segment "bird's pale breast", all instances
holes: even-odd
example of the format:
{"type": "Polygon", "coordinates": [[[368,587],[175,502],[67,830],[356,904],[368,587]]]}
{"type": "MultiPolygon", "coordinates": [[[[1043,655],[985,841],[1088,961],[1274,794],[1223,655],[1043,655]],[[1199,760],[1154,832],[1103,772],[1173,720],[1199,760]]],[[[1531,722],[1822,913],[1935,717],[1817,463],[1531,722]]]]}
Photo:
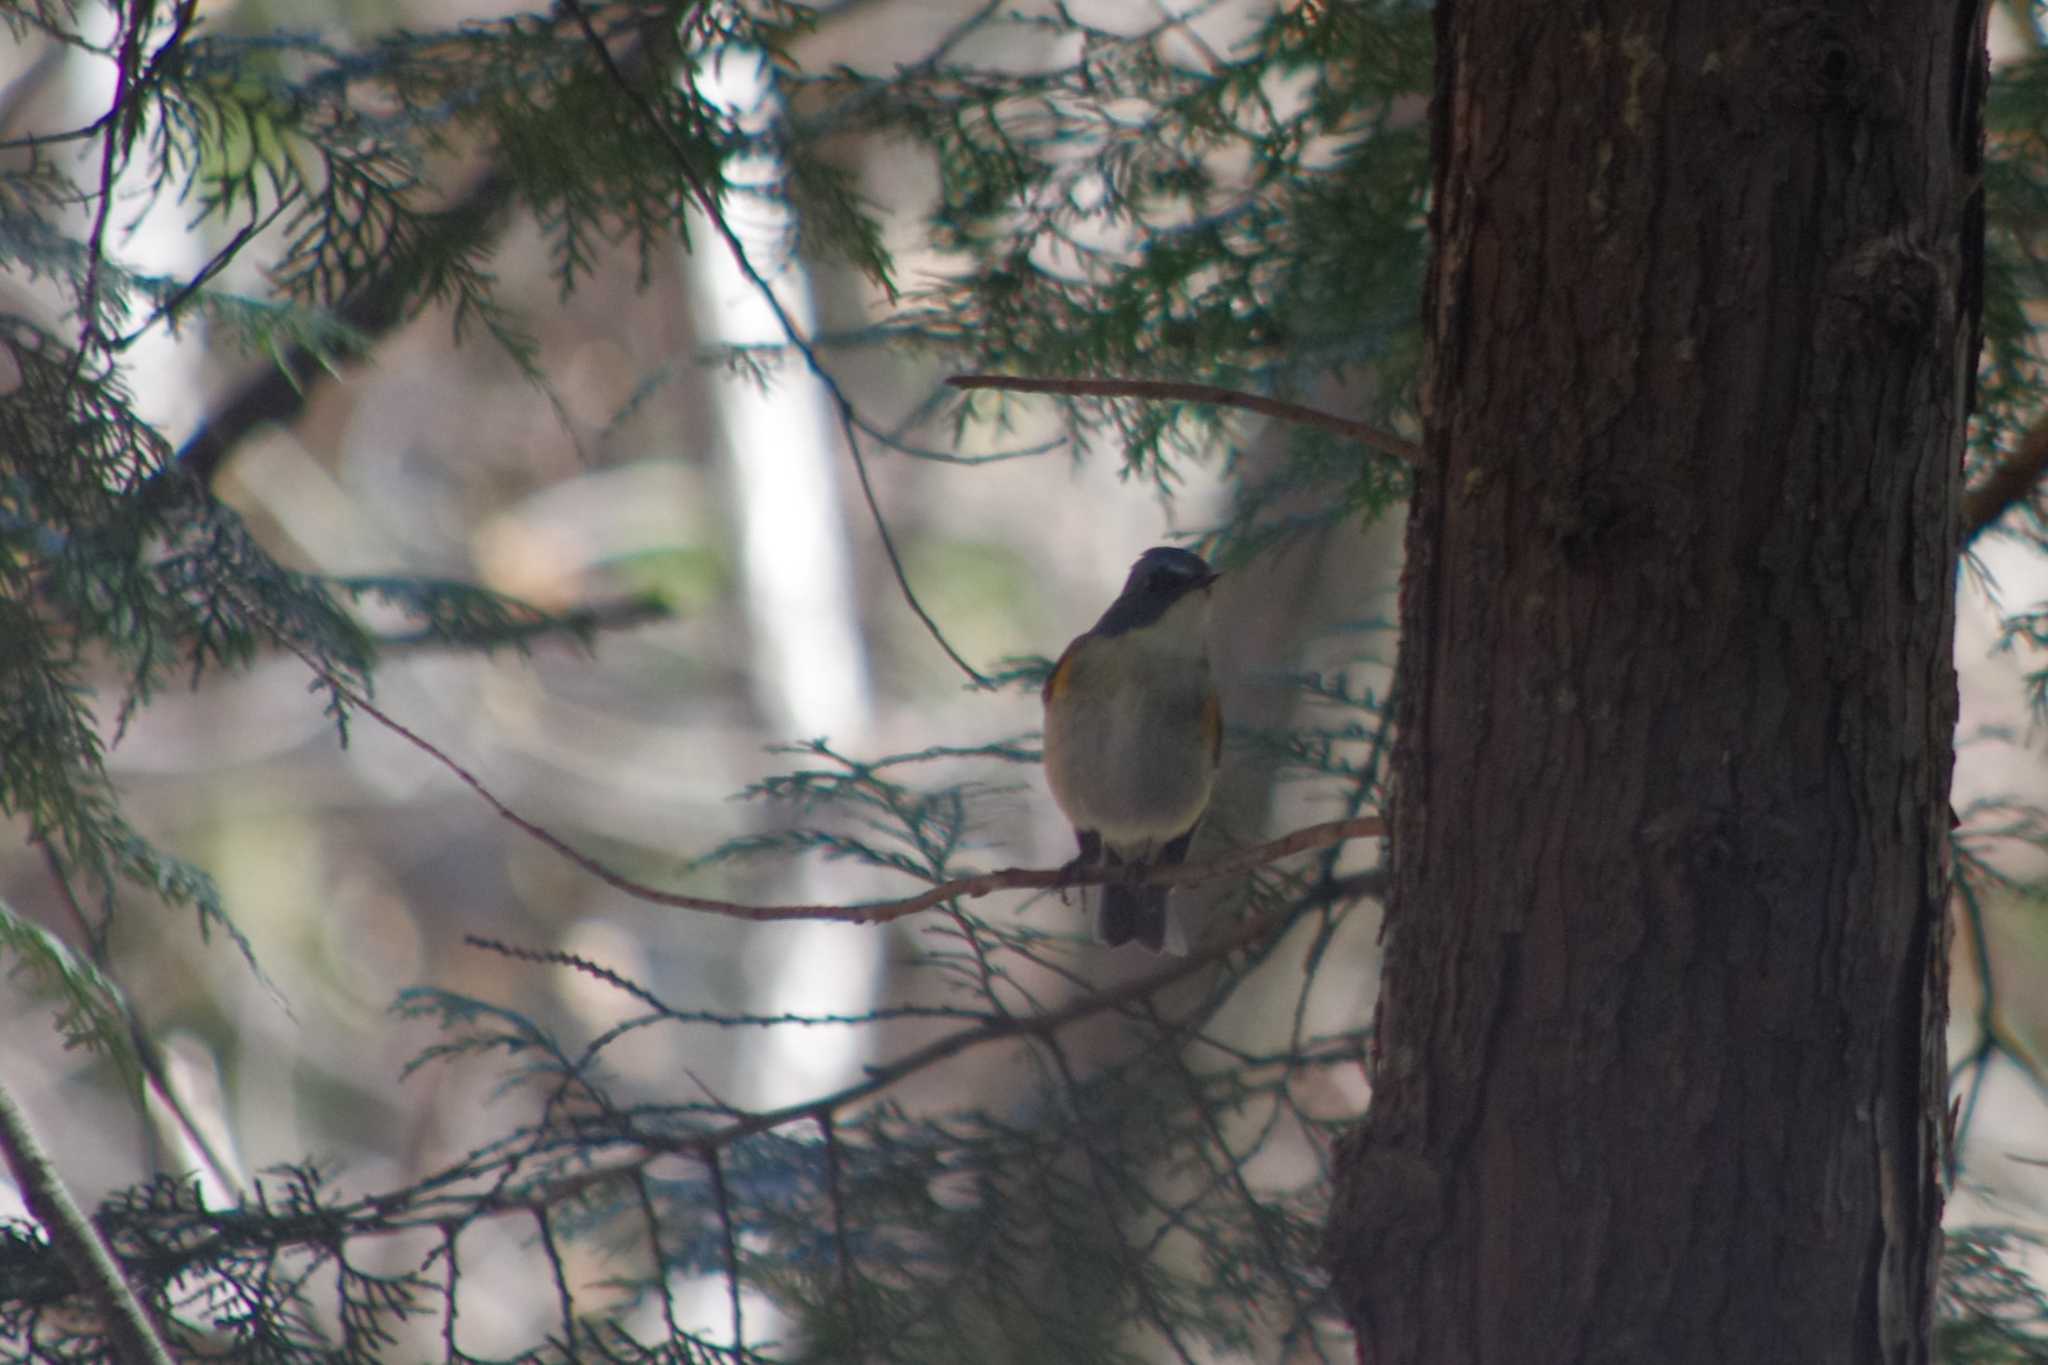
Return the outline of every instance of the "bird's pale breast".
{"type": "Polygon", "coordinates": [[[1163,657],[1125,640],[1084,640],[1068,663],[1069,674],[1046,713],[1047,774],[1056,800],[1077,828],[1097,830],[1111,846],[1127,852],[1175,837],[1194,825],[1207,803],[1215,769],[1204,714],[1209,689],[1207,659],[1182,655],[1163,657]]]}

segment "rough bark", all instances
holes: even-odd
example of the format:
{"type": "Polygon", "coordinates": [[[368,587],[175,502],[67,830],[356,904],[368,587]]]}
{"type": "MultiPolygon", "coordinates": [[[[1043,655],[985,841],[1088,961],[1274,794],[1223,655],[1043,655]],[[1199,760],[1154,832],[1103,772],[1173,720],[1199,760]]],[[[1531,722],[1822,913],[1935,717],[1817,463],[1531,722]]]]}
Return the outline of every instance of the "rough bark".
{"type": "Polygon", "coordinates": [[[1939,1244],[1945,864],[1955,691],[1950,652],[1959,465],[1977,344],[1983,12],[1978,0],[1782,5],[1743,0],[1461,1],[1439,5],[1425,458],[1410,507],[1389,917],[1370,1111],[1343,1146],[1327,1255],[1367,1362],[1924,1362],[1939,1244]]]}

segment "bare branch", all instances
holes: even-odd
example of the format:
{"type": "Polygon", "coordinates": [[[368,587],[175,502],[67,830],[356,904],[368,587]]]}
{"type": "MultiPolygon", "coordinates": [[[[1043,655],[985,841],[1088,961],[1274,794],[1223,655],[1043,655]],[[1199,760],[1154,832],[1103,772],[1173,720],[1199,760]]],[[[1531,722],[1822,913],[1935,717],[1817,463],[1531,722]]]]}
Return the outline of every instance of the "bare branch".
{"type": "Polygon", "coordinates": [[[1412,466],[1420,463],[1423,454],[1417,445],[1382,429],[1320,409],[1221,386],[1185,382],[1124,379],[1040,379],[981,374],[954,375],[945,382],[961,390],[986,389],[1083,397],[1135,398],[1150,401],[1175,401],[1232,407],[1315,428],[1359,442],[1412,466]]]}

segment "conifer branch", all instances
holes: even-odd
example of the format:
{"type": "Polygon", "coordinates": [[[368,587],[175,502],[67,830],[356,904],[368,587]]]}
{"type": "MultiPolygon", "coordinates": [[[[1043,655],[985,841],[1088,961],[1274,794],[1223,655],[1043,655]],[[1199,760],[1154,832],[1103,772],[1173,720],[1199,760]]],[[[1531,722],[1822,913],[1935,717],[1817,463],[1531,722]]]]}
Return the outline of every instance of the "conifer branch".
{"type": "MultiPolygon", "coordinates": [[[[427,260],[460,257],[503,229],[515,196],[511,179],[494,169],[480,175],[458,201],[436,215],[437,240],[395,263],[390,270],[356,289],[333,310],[336,318],[356,334],[374,341],[402,322],[427,260]]],[[[293,345],[277,360],[237,388],[199,427],[178,452],[177,462],[165,476],[190,477],[207,488],[240,442],[259,426],[288,423],[303,410],[310,397],[310,377],[325,371],[326,359],[304,345],[293,345]]]]}
{"type": "MultiPolygon", "coordinates": [[[[335,319],[351,332],[371,343],[393,330],[410,315],[412,305],[431,263],[471,257],[506,228],[519,195],[514,178],[500,165],[487,165],[456,200],[434,213],[430,232],[414,249],[391,260],[385,269],[353,290],[332,309],[335,319]]],[[[207,488],[242,440],[258,427],[291,422],[309,401],[313,378],[327,371],[328,359],[306,345],[292,345],[272,364],[241,385],[205,419],[179,451],[175,467],[167,475],[191,477],[207,488]]],[[[621,71],[638,70],[648,59],[644,46],[637,41],[615,59],[621,71]]]]}
{"type": "Polygon", "coordinates": [[[0,1151],[28,1210],[33,1214],[74,1280],[98,1310],[115,1358],[123,1365],[171,1365],[171,1357],[97,1230],[78,1206],[11,1093],[0,1084],[0,1151]]]}
{"type": "Polygon", "coordinates": [[[1026,1040],[1051,1041],[1068,1028],[1095,1015],[1134,1006],[1167,987],[1200,974],[1233,955],[1269,942],[1303,908],[1299,903],[1279,906],[1247,919],[1233,931],[1183,957],[1171,958],[1151,971],[1107,989],[1091,991],[1061,1007],[1035,1013],[997,1015],[942,1036],[887,1063],[866,1067],[860,1080],[829,1093],[770,1110],[748,1111],[721,1105],[731,1116],[725,1125],[687,1136],[625,1130],[620,1136],[643,1149],[629,1158],[479,1201],[476,1214],[526,1213],[582,1198],[597,1187],[636,1177],[658,1158],[681,1155],[703,1161],[745,1139],[797,1123],[823,1124],[836,1114],[881,1094],[915,1075],[989,1043],[1026,1040]]]}
{"type": "Polygon", "coordinates": [[[1237,408],[1296,424],[1310,426],[1363,444],[1412,466],[1421,463],[1421,447],[1383,429],[1313,407],[1216,385],[1173,381],[1110,379],[1031,378],[983,374],[965,374],[948,377],[946,384],[961,390],[985,389],[1082,397],[1134,398],[1149,401],[1184,402],[1237,408]]]}

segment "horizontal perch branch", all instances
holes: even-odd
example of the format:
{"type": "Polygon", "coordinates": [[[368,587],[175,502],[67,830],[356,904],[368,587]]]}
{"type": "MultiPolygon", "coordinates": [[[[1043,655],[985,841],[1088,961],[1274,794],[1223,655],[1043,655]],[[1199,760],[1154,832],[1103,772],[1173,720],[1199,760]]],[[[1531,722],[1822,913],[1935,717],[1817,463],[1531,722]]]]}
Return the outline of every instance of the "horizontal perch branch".
{"type": "Polygon", "coordinates": [[[756,921],[823,920],[873,925],[887,923],[955,899],[974,899],[1005,889],[1056,889],[1113,882],[1173,886],[1189,885],[1245,872],[1299,852],[1357,838],[1380,837],[1385,825],[1380,816],[1365,815],[1308,826],[1268,842],[1235,850],[1204,863],[1046,869],[1006,868],[954,879],[898,900],[851,905],[813,904],[758,906],[712,900],[644,887],[609,875],[605,870],[557,844],[552,845],[592,873],[645,901],[756,921]]]}
{"type": "Polygon", "coordinates": [[[687,894],[638,883],[577,849],[545,827],[517,813],[451,756],[383,711],[301,651],[293,649],[322,679],[361,711],[447,769],[502,818],[605,884],[647,903],[758,922],[817,920],[873,925],[884,924],[955,899],[980,897],[1004,889],[1051,889],[1115,882],[1172,886],[1188,885],[1245,872],[1305,850],[1385,834],[1384,820],[1375,814],[1315,824],[1270,841],[1229,852],[1207,862],[1195,864],[1044,869],[1008,868],[955,879],[902,899],[851,905],[821,904],[755,905],[687,894]]]}
{"type": "Polygon", "coordinates": [[[1312,407],[1221,386],[1188,382],[1120,379],[1042,379],[982,374],[953,375],[945,382],[962,390],[985,389],[1082,397],[1134,398],[1143,400],[1198,403],[1237,408],[1301,425],[1311,426],[1361,443],[1412,466],[1421,461],[1421,450],[1415,444],[1372,425],[1312,407]]]}

